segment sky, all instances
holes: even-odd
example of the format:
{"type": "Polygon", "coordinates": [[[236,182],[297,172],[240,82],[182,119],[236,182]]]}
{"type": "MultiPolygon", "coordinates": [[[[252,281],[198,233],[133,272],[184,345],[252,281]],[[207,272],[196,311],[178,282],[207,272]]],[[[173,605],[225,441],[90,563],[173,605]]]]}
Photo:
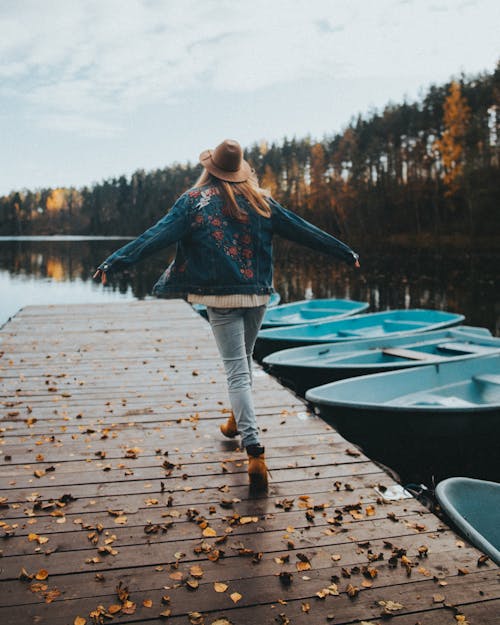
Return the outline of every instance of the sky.
{"type": "Polygon", "coordinates": [[[492,72],[500,58],[500,2],[496,0],[15,0],[13,0],[0,1],[0,195],[26,188],[88,185],[140,169],[150,170],[178,163],[197,162],[200,153],[227,138],[237,139],[244,147],[263,140],[280,142],[286,137],[321,139],[342,130],[354,115],[367,115],[391,102],[414,101],[433,84],[441,84],[463,73],[492,72]]]}

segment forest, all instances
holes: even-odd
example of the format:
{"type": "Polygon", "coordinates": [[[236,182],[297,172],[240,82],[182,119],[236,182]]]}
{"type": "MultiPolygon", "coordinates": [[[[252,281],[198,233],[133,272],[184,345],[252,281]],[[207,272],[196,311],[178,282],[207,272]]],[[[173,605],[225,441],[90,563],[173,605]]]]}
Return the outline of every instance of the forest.
{"type": "MultiPolygon", "coordinates": [[[[417,102],[387,105],[383,111],[374,111],[353,119],[342,131],[317,141],[309,137],[286,139],[279,143],[258,142],[245,150],[245,156],[257,171],[262,187],[267,188],[279,202],[337,236],[347,236],[354,246],[360,241],[375,246],[388,241],[430,244],[455,241],[459,244],[496,245],[500,235],[500,61],[494,72],[473,76],[463,76],[440,86],[432,86],[417,102]]],[[[135,236],[147,228],[168,211],[177,197],[194,183],[201,170],[200,164],[176,164],[149,172],[139,169],[130,176],[118,176],[84,188],[48,188],[14,191],[0,198],[0,235],[41,235],[62,234],[135,236]]]]}

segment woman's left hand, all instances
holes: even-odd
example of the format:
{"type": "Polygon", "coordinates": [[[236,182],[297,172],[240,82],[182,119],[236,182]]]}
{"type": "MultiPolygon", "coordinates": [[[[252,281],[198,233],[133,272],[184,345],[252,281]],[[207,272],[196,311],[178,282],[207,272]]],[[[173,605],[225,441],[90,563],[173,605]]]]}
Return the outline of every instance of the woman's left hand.
{"type": "Polygon", "coordinates": [[[107,279],[106,272],[100,269],[97,269],[97,270],[93,276],[93,279],[98,279],[100,278],[102,284],[104,285],[107,283],[107,279]]]}

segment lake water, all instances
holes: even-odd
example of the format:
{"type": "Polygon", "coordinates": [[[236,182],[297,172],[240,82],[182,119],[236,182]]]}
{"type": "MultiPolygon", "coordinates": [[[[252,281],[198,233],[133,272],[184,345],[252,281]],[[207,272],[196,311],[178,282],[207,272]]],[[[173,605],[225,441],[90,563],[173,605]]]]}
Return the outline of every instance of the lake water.
{"type": "MultiPolygon", "coordinates": [[[[296,245],[279,241],[275,253],[275,285],[285,302],[311,297],[348,297],[369,302],[371,312],[393,308],[421,307],[441,309],[465,314],[467,324],[485,326],[496,335],[500,335],[500,292],[498,286],[498,272],[500,252],[484,252],[435,250],[400,247],[385,248],[377,252],[361,253],[362,269],[357,271],[343,266],[323,255],[317,255],[296,245]]],[[[140,264],[128,275],[113,276],[106,288],[94,282],[91,277],[97,265],[127,240],[117,238],[60,236],[50,237],[0,238],[0,325],[25,305],[131,300],[148,298],[150,289],[173,255],[172,249],[140,264]]]]}
{"type": "MultiPolygon", "coordinates": [[[[312,297],[330,297],[349,298],[370,302],[370,312],[398,308],[432,308],[465,314],[467,324],[487,327],[495,336],[500,336],[500,291],[498,283],[499,251],[416,248],[387,246],[376,252],[361,252],[362,269],[357,271],[293,244],[279,240],[275,250],[275,286],[285,302],[312,297]]],[[[173,255],[173,248],[146,261],[128,273],[112,276],[106,288],[91,279],[97,265],[127,240],[117,238],[60,236],[54,237],[0,238],[0,326],[24,306],[35,304],[86,303],[140,299],[148,298],[152,286],[173,255]]],[[[395,447],[393,442],[369,455],[394,469],[407,481],[431,482],[434,475],[421,470],[425,465],[425,457],[417,468],[405,465],[404,454],[393,455],[395,447]]],[[[494,470],[498,472],[498,460],[494,460],[494,470]]],[[[480,477],[489,477],[482,472],[480,477]]]]}

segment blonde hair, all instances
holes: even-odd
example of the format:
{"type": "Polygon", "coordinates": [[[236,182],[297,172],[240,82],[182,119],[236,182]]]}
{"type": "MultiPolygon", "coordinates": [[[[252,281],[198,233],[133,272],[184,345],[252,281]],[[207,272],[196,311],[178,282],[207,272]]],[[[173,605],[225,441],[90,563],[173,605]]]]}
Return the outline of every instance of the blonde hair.
{"type": "Polygon", "coordinates": [[[240,221],[246,221],[248,218],[246,211],[240,207],[236,199],[236,195],[242,195],[256,212],[260,215],[267,218],[271,217],[271,210],[267,198],[271,195],[268,191],[259,187],[258,179],[253,169],[252,174],[245,182],[229,182],[216,177],[204,168],[200,176],[192,188],[195,189],[209,183],[214,184],[219,190],[224,200],[224,210],[230,217],[240,221]]]}

